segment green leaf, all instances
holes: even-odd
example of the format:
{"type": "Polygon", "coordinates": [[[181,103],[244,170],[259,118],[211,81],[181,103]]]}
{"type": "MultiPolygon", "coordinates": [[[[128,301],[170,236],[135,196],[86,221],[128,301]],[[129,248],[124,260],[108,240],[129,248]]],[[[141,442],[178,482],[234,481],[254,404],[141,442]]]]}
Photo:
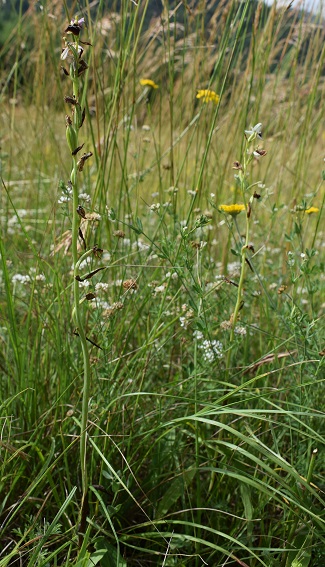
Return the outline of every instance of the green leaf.
{"type": "Polygon", "coordinates": [[[95,545],[96,550],[91,556],[88,563],[87,567],[92,567],[92,565],[96,565],[100,562],[100,567],[127,567],[127,563],[121,556],[118,552],[115,546],[111,545],[105,538],[101,537],[96,540],[95,545]]]}
{"type": "Polygon", "coordinates": [[[190,468],[172,480],[169,486],[161,500],[158,505],[157,512],[157,517],[161,517],[165,515],[180,497],[184,495],[186,489],[191,483],[195,475],[196,471],[194,468],[190,468]]]}
{"type": "Polygon", "coordinates": [[[141,232],[142,234],[143,232],[143,227],[141,219],[138,216],[136,219],[136,223],[138,228],[141,232]]]}
{"type": "Polygon", "coordinates": [[[243,483],[240,483],[240,491],[241,497],[244,507],[245,516],[247,521],[247,534],[249,538],[252,537],[253,533],[253,525],[251,521],[253,518],[253,508],[251,498],[251,488],[247,485],[243,483]]]}
{"type": "Polygon", "coordinates": [[[131,224],[129,225],[128,225],[130,229],[137,233],[138,235],[142,234],[142,230],[138,230],[140,229],[135,226],[131,224]]]}
{"type": "Polygon", "coordinates": [[[309,567],[311,559],[312,551],[312,534],[298,534],[295,538],[291,547],[295,547],[295,550],[288,553],[288,557],[286,565],[289,567],[309,567]]]}

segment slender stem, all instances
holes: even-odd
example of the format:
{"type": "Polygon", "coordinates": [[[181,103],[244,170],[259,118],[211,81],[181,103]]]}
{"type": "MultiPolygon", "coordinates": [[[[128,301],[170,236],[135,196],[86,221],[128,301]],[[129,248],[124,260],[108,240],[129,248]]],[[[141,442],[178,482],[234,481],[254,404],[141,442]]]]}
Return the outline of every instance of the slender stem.
{"type": "MultiPolygon", "coordinates": [[[[84,373],[82,406],[80,444],[80,454],[82,482],[83,500],[85,499],[88,491],[88,484],[86,462],[87,432],[89,395],[90,387],[90,363],[89,354],[84,324],[80,307],[80,294],[79,283],[76,278],[78,269],[78,245],[79,217],[77,213],[78,203],[78,188],[75,175],[71,175],[71,180],[73,192],[73,208],[72,231],[72,249],[74,269],[74,280],[73,284],[74,298],[73,312],[82,348],[83,358],[83,365],[84,373]],[[75,180],[74,184],[72,179],[75,180]]],[[[72,173],[76,170],[77,164],[75,156],[73,162],[73,168],[72,173]]]]}
{"type": "MultiPolygon", "coordinates": [[[[247,152],[249,144],[256,138],[252,135],[245,143],[242,169],[239,173],[241,195],[245,206],[246,216],[246,222],[245,239],[241,249],[241,264],[240,277],[237,292],[237,297],[234,311],[231,320],[230,345],[227,355],[226,366],[227,376],[229,372],[233,347],[234,343],[235,329],[238,318],[239,312],[242,306],[243,288],[245,279],[246,263],[246,253],[248,248],[249,240],[250,210],[250,205],[247,201],[246,194],[247,187],[246,180],[248,167],[252,159],[252,155],[247,152]]],[[[240,232],[238,228],[236,217],[233,218],[240,237],[240,232]]]]}
{"type": "Polygon", "coordinates": [[[235,308],[233,313],[230,340],[231,344],[234,339],[235,328],[242,302],[243,288],[245,276],[246,266],[246,253],[248,245],[249,233],[249,219],[246,213],[246,229],[245,242],[241,250],[241,269],[240,278],[238,286],[237,297],[235,308]]]}
{"type": "MultiPolygon", "coordinates": [[[[81,519],[84,515],[84,511],[87,507],[88,480],[86,463],[87,457],[87,433],[90,387],[90,380],[91,374],[89,353],[85,329],[85,322],[81,311],[79,282],[76,278],[78,274],[80,262],[78,255],[78,241],[80,218],[77,212],[79,203],[78,194],[78,159],[76,155],[72,155],[72,160],[71,182],[73,197],[72,228],[72,251],[74,270],[73,295],[73,315],[77,328],[77,332],[81,343],[83,358],[83,389],[81,419],[80,446],[80,462],[82,482],[82,494],[81,519]]],[[[72,124],[75,132],[75,139],[76,149],[78,146],[78,136],[81,125],[80,121],[79,89],[78,66],[78,38],[75,43],[76,53],[74,64],[70,66],[70,76],[72,80],[73,90],[73,96],[79,106],[75,107],[72,124]]],[[[84,256],[88,256],[90,252],[88,251],[84,256]]]]}

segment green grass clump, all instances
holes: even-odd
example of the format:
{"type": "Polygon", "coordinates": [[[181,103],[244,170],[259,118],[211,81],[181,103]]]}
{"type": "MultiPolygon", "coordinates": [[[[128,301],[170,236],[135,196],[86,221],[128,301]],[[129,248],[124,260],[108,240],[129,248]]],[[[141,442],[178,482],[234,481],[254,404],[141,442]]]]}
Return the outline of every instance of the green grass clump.
{"type": "Polygon", "coordinates": [[[88,566],[175,565],[319,567],[325,562],[324,513],[324,232],[322,223],[324,196],[324,26],[315,16],[249,1],[163,3],[163,7],[123,0],[112,7],[52,3],[19,8],[16,28],[3,41],[1,49],[1,171],[0,302],[1,433],[0,566],[88,566]],[[74,53],[61,61],[62,48],[81,39],[86,65],[76,84],[74,53]],[[85,147],[75,154],[66,141],[67,114],[85,147]],[[76,14],[87,21],[76,38],[64,31],[76,14]],[[73,93],[86,114],[82,129],[72,98],[73,93]],[[82,152],[93,153],[80,167],[82,152]]]}

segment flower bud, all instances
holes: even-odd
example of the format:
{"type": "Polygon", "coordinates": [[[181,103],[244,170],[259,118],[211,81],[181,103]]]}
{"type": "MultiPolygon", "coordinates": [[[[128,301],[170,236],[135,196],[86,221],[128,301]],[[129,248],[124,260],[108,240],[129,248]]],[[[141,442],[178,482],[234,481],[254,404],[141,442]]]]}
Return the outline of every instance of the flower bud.
{"type": "Polygon", "coordinates": [[[77,145],[77,134],[72,124],[71,118],[67,115],[66,118],[66,137],[69,148],[72,154],[75,149],[76,149],[77,145]]]}

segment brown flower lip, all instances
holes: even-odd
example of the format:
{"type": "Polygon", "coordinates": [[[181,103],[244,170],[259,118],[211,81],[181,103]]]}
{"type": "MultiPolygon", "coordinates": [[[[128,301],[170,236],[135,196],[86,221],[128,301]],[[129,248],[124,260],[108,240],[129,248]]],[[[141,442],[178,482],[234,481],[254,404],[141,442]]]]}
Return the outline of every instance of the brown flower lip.
{"type": "Polygon", "coordinates": [[[82,27],[77,24],[72,24],[74,25],[70,25],[63,31],[66,33],[71,33],[76,36],[79,36],[81,28],[82,27]]]}
{"type": "Polygon", "coordinates": [[[260,157],[258,156],[262,157],[266,155],[267,153],[267,151],[263,149],[256,148],[254,151],[255,158],[256,157],[260,157]]]}

